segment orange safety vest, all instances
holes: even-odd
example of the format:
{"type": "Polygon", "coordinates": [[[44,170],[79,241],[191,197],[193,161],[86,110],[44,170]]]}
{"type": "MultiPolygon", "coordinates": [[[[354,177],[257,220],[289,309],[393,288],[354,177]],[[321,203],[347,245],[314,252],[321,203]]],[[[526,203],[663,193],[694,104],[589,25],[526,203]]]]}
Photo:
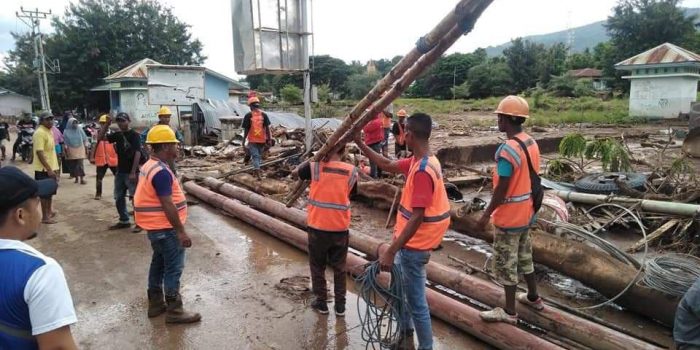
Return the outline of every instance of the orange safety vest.
{"type": "Polygon", "coordinates": [[[173,228],[168,219],[152,184],[153,176],[163,169],[167,170],[171,175],[173,179],[172,186],[172,199],[178,211],[178,215],[183,226],[186,222],[187,216],[187,203],[186,198],[175,175],[172,172],[168,165],[157,159],[151,158],[141,167],[138,182],[134,198],[134,211],[136,224],[147,231],[159,230],[173,228]]]}
{"type": "Polygon", "coordinates": [[[399,131],[399,134],[397,139],[397,143],[402,146],[405,144],[405,133],[404,126],[399,122],[397,122],[398,127],[399,131]]]}
{"type": "Polygon", "coordinates": [[[118,160],[116,152],[113,144],[106,141],[99,141],[96,147],[94,156],[95,164],[98,167],[108,166],[111,167],[116,167],[118,164],[118,160]]]}
{"type": "MultiPolygon", "coordinates": [[[[517,231],[526,229],[530,226],[534,213],[531,196],[531,187],[529,170],[526,156],[519,144],[515,140],[509,139],[499,147],[495,156],[497,162],[499,158],[503,158],[513,165],[513,172],[506,195],[505,201],[495,209],[492,215],[492,221],[495,227],[509,231],[517,231]]],[[[526,146],[534,167],[539,167],[540,161],[540,154],[538,146],[534,139],[524,133],[519,133],[516,137],[522,141],[526,146]]],[[[495,189],[499,182],[499,177],[496,169],[493,169],[493,185],[495,189]]],[[[534,170],[539,172],[539,168],[534,170]]]]}
{"type": "Polygon", "coordinates": [[[406,248],[417,250],[430,250],[435,248],[441,243],[442,239],[450,224],[450,206],[444,186],[444,182],[441,173],[441,166],[438,159],[434,156],[428,157],[426,156],[419,161],[412,164],[407,177],[403,190],[399,207],[394,234],[394,239],[398,238],[403,232],[412,214],[411,208],[413,191],[413,181],[415,174],[421,171],[427,173],[431,177],[434,187],[432,202],[430,207],[425,208],[425,216],[417,231],[414,235],[405,245],[406,248]]]}
{"type": "Polygon", "coordinates": [[[389,115],[383,112],[381,112],[382,116],[383,126],[383,128],[387,129],[391,128],[392,123],[392,119],[389,116],[389,115]]]}
{"type": "Polygon", "coordinates": [[[312,178],[308,203],[307,227],[324,231],[340,232],[349,230],[351,216],[349,195],[358,179],[357,168],[350,164],[338,161],[322,162],[314,162],[310,163],[312,178]]]}
{"type": "Polygon", "coordinates": [[[248,133],[248,141],[252,143],[266,143],[266,136],[264,125],[264,117],[261,111],[256,109],[256,110],[251,111],[251,125],[250,129],[248,133]]]}

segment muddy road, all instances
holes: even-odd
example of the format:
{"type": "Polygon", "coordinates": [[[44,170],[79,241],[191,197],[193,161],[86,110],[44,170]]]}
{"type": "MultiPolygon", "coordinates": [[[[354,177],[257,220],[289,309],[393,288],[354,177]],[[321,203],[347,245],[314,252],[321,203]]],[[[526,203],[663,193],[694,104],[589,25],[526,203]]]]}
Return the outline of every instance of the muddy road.
{"type": "MultiPolygon", "coordinates": [[[[187,228],[193,240],[193,247],[189,249],[182,281],[182,292],[185,306],[202,314],[201,324],[166,326],[163,316],[151,319],[146,317],[146,283],[151,251],[146,234],[135,234],[127,230],[108,231],[107,227],[118,220],[112,197],[113,179],[110,173],[104,180],[104,198],[94,201],[95,167],[86,163],[87,185],[75,184],[63,174],[55,201],[59,224],[41,226],[39,237],[28,243],[47,255],[55,258],[64,268],[73,297],[79,321],[72,329],[81,349],[365,349],[358,323],[356,294],[352,294],[353,283],[349,283],[348,310],[345,318],[317,315],[306,305],[312,300],[308,292],[296,290],[306,288],[308,269],[306,255],[245,224],[222,215],[203,204],[190,206],[187,228]],[[291,288],[278,285],[282,278],[297,277],[291,288]]],[[[487,349],[483,343],[435,319],[433,323],[437,349],[487,349]]],[[[33,175],[30,165],[15,163],[29,174],[33,175]]]]}

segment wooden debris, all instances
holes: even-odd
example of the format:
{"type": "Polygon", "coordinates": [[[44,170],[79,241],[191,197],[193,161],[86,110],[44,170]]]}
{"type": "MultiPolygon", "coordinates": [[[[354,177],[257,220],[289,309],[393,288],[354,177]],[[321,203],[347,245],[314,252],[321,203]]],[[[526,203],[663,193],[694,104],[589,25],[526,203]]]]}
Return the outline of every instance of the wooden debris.
{"type": "Polygon", "coordinates": [[[679,219],[671,219],[653,232],[647,236],[646,240],[642,239],[637,242],[633,245],[626,251],[631,252],[636,252],[640,250],[644,247],[646,241],[646,244],[650,244],[658,239],[675,226],[679,223],[679,219]]]}

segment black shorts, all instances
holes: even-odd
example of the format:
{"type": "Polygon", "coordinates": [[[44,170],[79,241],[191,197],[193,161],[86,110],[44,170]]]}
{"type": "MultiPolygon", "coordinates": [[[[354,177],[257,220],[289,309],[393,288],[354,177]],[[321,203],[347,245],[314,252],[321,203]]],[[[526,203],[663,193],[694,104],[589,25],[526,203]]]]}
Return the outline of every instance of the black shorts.
{"type": "MultiPolygon", "coordinates": [[[[50,178],[47,171],[35,171],[35,180],[41,180],[48,179],[50,178]]],[[[50,196],[56,195],[57,191],[55,191],[49,196],[43,197],[39,197],[45,199],[49,199],[52,197],[50,196]]]]}

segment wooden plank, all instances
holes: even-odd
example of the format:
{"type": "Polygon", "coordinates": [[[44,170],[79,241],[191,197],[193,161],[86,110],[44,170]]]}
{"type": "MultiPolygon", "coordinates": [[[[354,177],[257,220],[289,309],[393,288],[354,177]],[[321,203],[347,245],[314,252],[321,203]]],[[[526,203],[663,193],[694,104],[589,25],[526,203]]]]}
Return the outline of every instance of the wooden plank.
{"type": "MultiPolygon", "coordinates": [[[[667,222],[660,227],[652,233],[648,235],[646,240],[647,244],[651,244],[653,242],[658,239],[672,228],[678,224],[679,220],[677,219],[672,219],[667,222]]],[[[630,252],[636,252],[640,250],[644,247],[645,243],[645,239],[643,238],[637,242],[633,245],[626,251],[630,252]]]]}

